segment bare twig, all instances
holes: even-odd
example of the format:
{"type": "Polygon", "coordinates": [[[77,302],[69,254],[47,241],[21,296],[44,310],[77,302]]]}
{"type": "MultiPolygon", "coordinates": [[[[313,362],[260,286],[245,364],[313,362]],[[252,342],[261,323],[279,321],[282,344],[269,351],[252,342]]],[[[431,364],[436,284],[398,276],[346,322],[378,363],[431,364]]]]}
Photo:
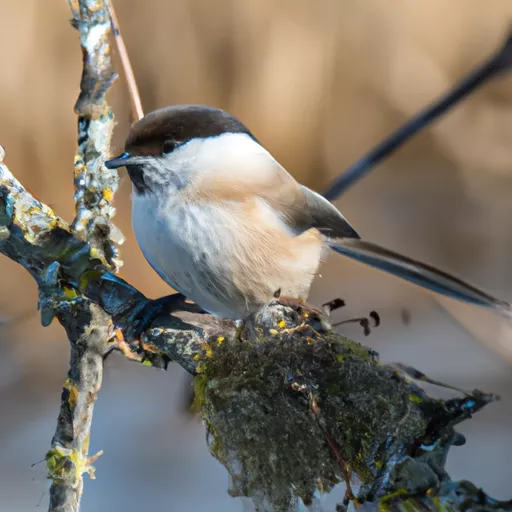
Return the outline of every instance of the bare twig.
{"type": "Polygon", "coordinates": [[[373,170],[378,164],[393,153],[406,142],[426,127],[432,122],[450,110],[463,99],[493,78],[509,70],[512,65],[512,33],[509,33],[501,48],[494,54],[441,98],[409,120],[397,130],[351,166],[332,183],[323,196],[332,201],[336,199],[363,177],[373,170]]]}
{"type": "Polygon", "coordinates": [[[107,3],[109,10],[111,19],[112,29],[118,52],[124,72],[127,84],[131,102],[132,121],[139,121],[144,115],[142,104],[137,84],[129,56],[122,35],[120,27],[113,3],[114,0],[108,0],[107,3]]]}

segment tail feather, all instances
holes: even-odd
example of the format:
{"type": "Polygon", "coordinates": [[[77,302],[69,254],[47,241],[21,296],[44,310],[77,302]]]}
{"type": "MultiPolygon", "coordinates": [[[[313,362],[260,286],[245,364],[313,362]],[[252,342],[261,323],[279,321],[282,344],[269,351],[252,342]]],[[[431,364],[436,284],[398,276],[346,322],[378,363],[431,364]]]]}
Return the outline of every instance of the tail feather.
{"type": "Polygon", "coordinates": [[[329,240],[329,247],[336,252],[381,270],[435,292],[461,301],[485,307],[496,311],[505,317],[512,318],[512,306],[508,303],[498,299],[457,278],[431,266],[399,254],[367,241],[356,239],[337,238],[339,239],[329,240]]]}

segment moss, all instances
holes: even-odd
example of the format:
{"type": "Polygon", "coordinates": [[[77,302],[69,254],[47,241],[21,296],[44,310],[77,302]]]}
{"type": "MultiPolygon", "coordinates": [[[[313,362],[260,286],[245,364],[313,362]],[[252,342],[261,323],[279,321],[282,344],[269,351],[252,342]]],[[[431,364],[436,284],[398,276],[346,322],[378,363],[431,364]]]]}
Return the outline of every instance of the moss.
{"type": "Polygon", "coordinates": [[[211,339],[203,349],[198,374],[194,381],[195,393],[194,410],[200,410],[211,437],[210,452],[226,466],[233,479],[232,495],[252,497],[261,510],[283,511],[294,510],[298,497],[308,501],[317,491],[327,492],[335,485],[344,480],[344,468],[350,468],[354,477],[367,487],[365,491],[368,495],[372,492],[372,484],[380,474],[390,470],[409,444],[426,431],[427,422],[421,410],[409,401],[410,385],[404,380],[396,377],[395,370],[377,362],[375,351],[333,333],[319,333],[307,325],[278,331],[270,330],[273,335],[257,338],[251,342],[243,341],[218,343],[217,338],[211,339]],[[402,442],[389,449],[389,432],[393,432],[402,442]],[[338,460],[327,440],[327,434],[331,437],[342,463],[338,460]],[[315,413],[310,404],[315,396],[315,413]]]}

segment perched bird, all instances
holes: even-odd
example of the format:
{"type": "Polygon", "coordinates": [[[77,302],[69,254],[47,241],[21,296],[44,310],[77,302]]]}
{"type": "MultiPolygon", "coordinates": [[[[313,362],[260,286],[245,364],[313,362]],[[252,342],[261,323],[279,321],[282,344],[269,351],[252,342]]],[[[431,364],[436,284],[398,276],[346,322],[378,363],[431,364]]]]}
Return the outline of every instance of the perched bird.
{"type": "Polygon", "coordinates": [[[231,320],[245,320],[269,304],[277,294],[305,301],[322,258],[329,249],[449,297],[488,308],[511,317],[511,306],[446,273],[362,239],[337,208],[323,197],[297,182],[272,156],[240,121],[222,110],[198,105],[168,106],[151,112],[131,127],[123,154],[104,163],[108,169],[126,167],[133,186],[132,222],[137,241],[146,259],[164,281],[208,312],[231,320]]]}

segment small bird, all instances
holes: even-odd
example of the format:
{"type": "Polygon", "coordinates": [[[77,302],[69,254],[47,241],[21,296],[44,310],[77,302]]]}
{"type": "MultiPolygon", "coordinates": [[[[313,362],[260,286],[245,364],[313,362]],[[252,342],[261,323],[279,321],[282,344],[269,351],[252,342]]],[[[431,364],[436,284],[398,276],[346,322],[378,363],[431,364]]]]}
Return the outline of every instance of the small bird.
{"type": "Polygon", "coordinates": [[[362,239],[336,207],[320,195],[300,184],[283,168],[240,121],[222,110],[200,105],[168,106],[151,112],[131,127],[123,154],[104,163],[108,169],[126,167],[133,186],[132,222],[137,241],[147,261],[165,282],[212,315],[243,322],[273,301],[277,294],[305,302],[318,267],[329,249],[446,296],[492,309],[505,316],[511,317],[511,306],[446,273],[362,239]]]}

